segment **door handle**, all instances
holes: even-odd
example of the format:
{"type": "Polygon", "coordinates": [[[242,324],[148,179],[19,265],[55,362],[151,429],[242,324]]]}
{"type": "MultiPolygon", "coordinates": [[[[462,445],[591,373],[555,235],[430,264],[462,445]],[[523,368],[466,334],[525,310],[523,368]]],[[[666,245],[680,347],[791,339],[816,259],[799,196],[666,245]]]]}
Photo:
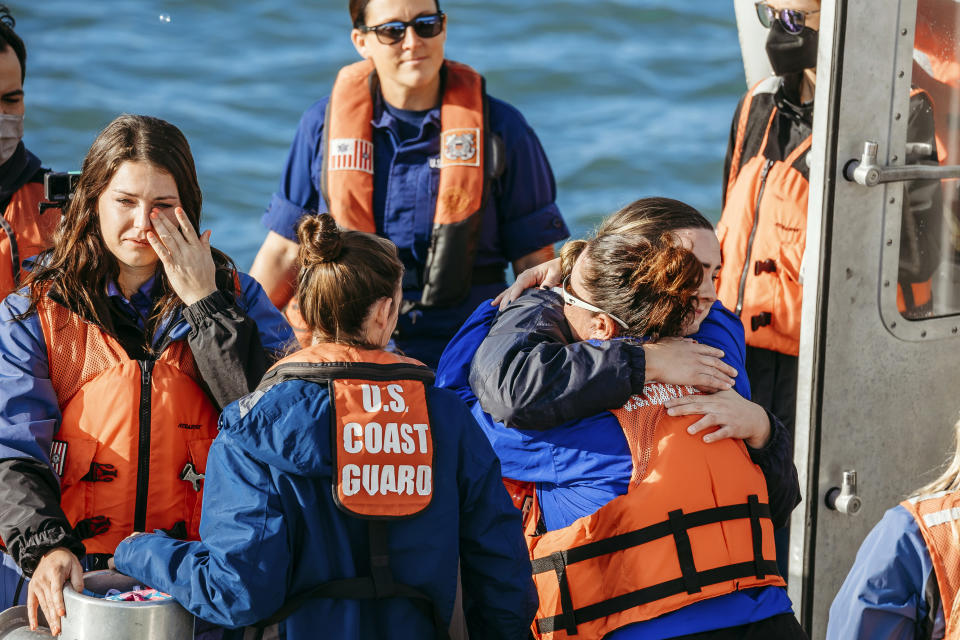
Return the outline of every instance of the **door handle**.
{"type": "Polygon", "coordinates": [[[862,502],[857,493],[857,472],[854,470],[844,470],[843,473],[841,487],[834,487],[828,490],[825,496],[825,503],[828,508],[850,516],[856,515],[861,510],[862,502]]]}
{"type": "MultiPolygon", "coordinates": [[[[843,169],[843,175],[849,181],[870,187],[883,183],[918,180],[936,180],[960,178],[960,165],[951,165],[945,166],[935,165],[913,164],[893,166],[882,166],[877,163],[878,143],[868,140],[864,145],[861,158],[848,161],[843,169]]],[[[927,157],[933,152],[933,145],[926,143],[907,143],[906,148],[907,161],[918,158],[927,157]]]]}

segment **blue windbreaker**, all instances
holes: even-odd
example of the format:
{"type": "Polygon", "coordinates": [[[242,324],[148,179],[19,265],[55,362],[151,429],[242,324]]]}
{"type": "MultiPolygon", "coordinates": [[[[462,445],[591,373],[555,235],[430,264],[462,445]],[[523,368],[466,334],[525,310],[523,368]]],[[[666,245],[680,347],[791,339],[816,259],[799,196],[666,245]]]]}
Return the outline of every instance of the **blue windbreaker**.
{"type": "MultiPolygon", "coordinates": [[[[480,379],[490,386],[507,377],[503,371],[478,367],[473,357],[496,319],[503,338],[525,346],[531,338],[525,328],[531,325],[543,336],[548,336],[548,325],[562,322],[562,299],[550,291],[532,290],[510,305],[498,319],[498,309],[485,302],[478,307],[446,348],[437,371],[436,385],[456,391],[471,409],[500,459],[504,477],[536,483],[537,497],[547,531],[564,527],[581,517],[591,514],[617,496],[625,494],[632,469],[630,451],[617,419],[607,411],[546,429],[510,429],[484,412],[474,392],[480,379]]],[[[611,634],[610,639],[627,640],[634,639],[655,640],[751,623],[793,610],[785,588],[767,587],[733,593],[697,603],[646,622],[630,625],[611,634]]],[[[772,438],[763,450],[750,450],[751,458],[764,471],[775,521],[781,524],[798,501],[799,491],[795,471],[790,461],[789,438],[781,424],[771,417],[772,438]]],[[[622,371],[630,370],[625,342],[616,340],[598,344],[580,343],[578,352],[567,356],[579,360],[573,367],[562,367],[568,386],[561,391],[575,399],[578,384],[605,387],[607,395],[619,392],[617,386],[632,382],[628,374],[619,374],[627,380],[612,381],[600,365],[585,365],[606,358],[624,363],[622,371]],[[579,381],[577,372],[587,371],[596,379],[579,381]]],[[[746,381],[743,365],[743,331],[736,317],[715,305],[703,324],[710,336],[708,343],[723,350],[727,362],[739,370],[738,381],[746,381]]],[[[549,366],[539,379],[534,371],[523,373],[524,382],[538,387],[530,392],[547,408],[551,387],[557,381],[549,366]]],[[[546,362],[553,362],[559,357],[552,348],[546,362]]],[[[512,389],[517,396],[523,391],[512,389]]]]}
{"type": "MultiPolygon", "coordinates": [[[[200,618],[229,627],[245,626],[270,617],[288,599],[328,580],[368,575],[367,524],[338,510],[331,493],[331,409],[327,387],[300,380],[288,380],[227,406],[220,420],[221,432],[209,452],[199,542],[180,541],[161,534],[139,536],[119,544],[114,559],[119,570],[170,594],[200,618]]],[[[536,608],[536,595],[518,513],[503,487],[497,458],[464,405],[449,391],[431,388],[426,392],[434,435],[434,494],[432,504],[417,517],[389,522],[390,565],[395,579],[429,594],[445,620],[451,619],[457,587],[458,560],[462,579],[464,610],[471,639],[525,637],[536,608]]],[[[433,620],[410,601],[397,598],[377,601],[315,599],[308,602],[282,622],[287,640],[327,637],[348,640],[387,638],[433,638],[433,620]]]]}
{"type": "Polygon", "coordinates": [[[904,507],[898,505],[889,510],[863,541],[852,567],[831,606],[826,637],[830,640],[866,640],[876,638],[887,640],[938,640],[944,637],[945,627],[944,613],[930,555],[915,519],[904,507]]]}

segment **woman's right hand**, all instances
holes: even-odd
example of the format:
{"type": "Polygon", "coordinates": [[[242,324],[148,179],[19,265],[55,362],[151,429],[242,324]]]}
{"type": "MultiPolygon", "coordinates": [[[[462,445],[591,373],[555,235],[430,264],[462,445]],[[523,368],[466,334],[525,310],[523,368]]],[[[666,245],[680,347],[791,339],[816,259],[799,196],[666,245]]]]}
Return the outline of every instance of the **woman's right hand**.
{"type": "Polygon", "coordinates": [[[562,284],[560,258],[555,258],[525,270],[518,275],[514,283],[493,300],[492,306],[499,306],[500,310],[504,310],[509,303],[519,298],[525,290],[539,285],[541,289],[548,289],[562,284]]]}
{"type": "Polygon", "coordinates": [[[83,592],[83,569],[77,557],[69,550],[63,547],[57,547],[47,552],[41,559],[28,585],[27,610],[30,630],[38,630],[37,609],[39,605],[43,612],[53,636],[60,634],[60,617],[66,614],[62,591],[65,583],[69,580],[74,590],[78,593],[83,592]]]}
{"type": "Polygon", "coordinates": [[[665,338],[656,342],[644,344],[645,368],[645,382],[659,382],[678,385],[687,385],[695,387],[701,391],[712,392],[729,389],[733,386],[737,370],[721,360],[724,354],[721,350],[694,341],[688,338],[665,338]]]}

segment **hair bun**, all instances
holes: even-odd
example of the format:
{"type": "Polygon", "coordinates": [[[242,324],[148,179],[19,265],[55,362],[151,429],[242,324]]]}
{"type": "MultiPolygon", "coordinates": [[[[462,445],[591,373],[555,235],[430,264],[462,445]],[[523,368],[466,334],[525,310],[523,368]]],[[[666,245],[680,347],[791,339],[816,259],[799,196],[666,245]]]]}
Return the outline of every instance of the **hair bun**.
{"type": "Polygon", "coordinates": [[[342,253],[343,242],[341,231],[331,215],[325,214],[305,216],[298,226],[297,233],[300,245],[299,256],[302,266],[308,266],[318,264],[336,262],[342,253]]]}

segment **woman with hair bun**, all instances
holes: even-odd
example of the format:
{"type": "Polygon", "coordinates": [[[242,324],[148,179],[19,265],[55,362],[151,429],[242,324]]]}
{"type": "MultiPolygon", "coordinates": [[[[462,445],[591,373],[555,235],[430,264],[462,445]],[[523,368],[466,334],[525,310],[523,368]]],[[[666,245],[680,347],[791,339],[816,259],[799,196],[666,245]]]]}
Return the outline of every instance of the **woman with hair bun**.
{"type": "Polygon", "coordinates": [[[371,234],[338,229],[331,215],[305,218],[297,228],[301,266],[297,294],[302,315],[313,336],[311,345],[275,364],[255,392],[224,409],[220,433],[210,450],[200,542],[181,541],[161,534],[138,535],[121,543],[116,554],[116,568],[172,595],[198,617],[227,627],[283,625],[280,636],[293,640],[323,636],[339,638],[445,638],[453,619],[465,620],[470,638],[525,638],[536,604],[519,517],[501,483],[500,467],[488,442],[462,402],[451,392],[433,387],[433,372],[415,360],[385,351],[397,321],[403,268],[394,244],[371,234]],[[463,592],[463,616],[455,604],[458,587],[458,563],[463,592]]]}
{"type": "Polygon", "coordinates": [[[648,342],[698,334],[716,299],[711,277],[720,267],[719,246],[708,221],[689,205],[663,197],[637,200],[607,219],[593,239],[569,242],[561,252],[561,287],[527,292],[499,313],[490,305],[481,306],[450,343],[437,372],[438,385],[454,389],[466,400],[496,450],[515,503],[522,510],[540,606],[533,628],[536,638],[562,638],[575,633],[585,638],[804,638],[775,563],[773,532],[795,506],[799,491],[784,430],[761,408],[730,389],[704,396],[680,380],[671,384],[655,378],[636,380],[620,359],[648,342]],[[490,413],[524,418],[523,424],[498,422],[490,413]]]}
{"type": "Polygon", "coordinates": [[[29,583],[27,605],[32,627],[36,628],[39,604],[55,636],[59,632],[64,582],[81,591],[83,570],[104,569],[118,542],[134,531],[162,529],[177,537],[196,539],[208,449],[217,432],[218,409],[248,392],[294,336],[257,283],[237,270],[228,256],[210,246],[210,231],[200,233],[201,193],[189,144],[176,126],[149,116],[121,115],[100,132],[86,156],[75,193],[55,233],[53,247],[38,260],[23,289],[8,296],[0,307],[0,536],[29,583]]]}

